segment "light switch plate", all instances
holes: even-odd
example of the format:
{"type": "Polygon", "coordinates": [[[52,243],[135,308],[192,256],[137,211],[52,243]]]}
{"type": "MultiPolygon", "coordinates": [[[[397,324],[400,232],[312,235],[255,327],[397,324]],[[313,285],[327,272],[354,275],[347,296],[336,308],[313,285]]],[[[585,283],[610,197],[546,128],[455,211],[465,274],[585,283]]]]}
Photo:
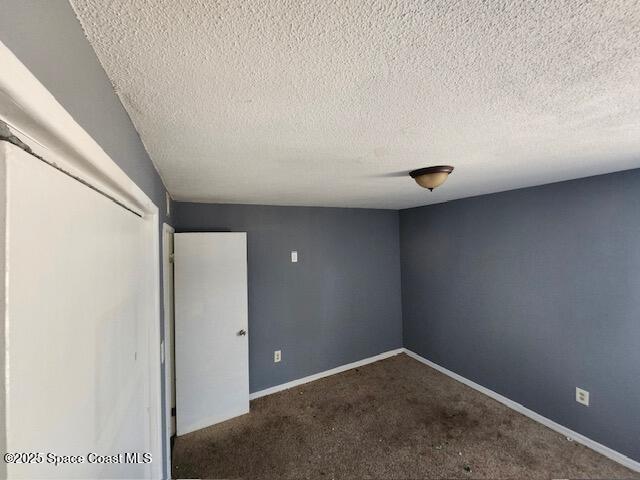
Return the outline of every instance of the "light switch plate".
{"type": "Polygon", "coordinates": [[[297,263],[298,261],[298,252],[296,251],[291,251],[291,262],[293,263],[297,263]]]}
{"type": "Polygon", "coordinates": [[[586,406],[589,406],[589,392],[580,388],[576,387],[576,401],[586,406]]]}

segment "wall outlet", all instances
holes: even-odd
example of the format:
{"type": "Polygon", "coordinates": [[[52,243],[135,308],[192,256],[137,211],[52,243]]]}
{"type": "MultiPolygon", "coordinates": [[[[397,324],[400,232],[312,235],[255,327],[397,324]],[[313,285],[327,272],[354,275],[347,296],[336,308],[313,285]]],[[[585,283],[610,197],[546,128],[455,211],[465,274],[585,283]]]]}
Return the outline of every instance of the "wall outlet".
{"type": "Polygon", "coordinates": [[[274,363],[277,363],[281,361],[281,350],[278,350],[274,351],[274,363]]]}
{"type": "Polygon", "coordinates": [[[291,251],[291,262],[293,263],[297,263],[298,261],[298,252],[296,251],[291,251]]]}
{"type": "Polygon", "coordinates": [[[589,406],[589,392],[580,388],[576,387],[576,400],[577,402],[586,406],[589,406]]]}

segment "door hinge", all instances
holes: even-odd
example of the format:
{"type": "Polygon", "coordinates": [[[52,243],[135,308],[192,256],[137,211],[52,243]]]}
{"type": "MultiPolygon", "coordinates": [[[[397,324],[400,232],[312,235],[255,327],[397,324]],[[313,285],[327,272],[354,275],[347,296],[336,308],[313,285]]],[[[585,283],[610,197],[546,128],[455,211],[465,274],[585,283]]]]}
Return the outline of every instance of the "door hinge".
{"type": "Polygon", "coordinates": [[[177,408],[173,407],[171,409],[171,415],[172,417],[176,416],[176,409],[177,408]]]}
{"type": "Polygon", "coordinates": [[[175,258],[173,253],[169,254],[169,263],[174,263],[175,258]]]}

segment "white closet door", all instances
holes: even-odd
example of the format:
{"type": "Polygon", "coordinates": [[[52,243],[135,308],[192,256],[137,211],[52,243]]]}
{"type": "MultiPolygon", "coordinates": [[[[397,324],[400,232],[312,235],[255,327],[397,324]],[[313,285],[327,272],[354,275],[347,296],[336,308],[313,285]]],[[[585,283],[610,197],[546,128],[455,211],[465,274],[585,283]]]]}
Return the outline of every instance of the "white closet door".
{"type": "Polygon", "coordinates": [[[248,349],[247,258],[246,233],[220,233],[179,233],[174,236],[175,329],[177,434],[181,435],[249,412],[248,349]]]}
{"type": "Polygon", "coordinates": [[[150,390],[150,333],[154,320],[148,293],[152,281],[148,236],[143,219],[119,206],[109,199],[12,145],[0,141],[0,167],[5,175],[0,190],[4,199],[5,214],[6,296],[6,415],[8,452],[41,452],[43,462],[27,464],[7,464],[8,478],[146,478],[157,472],[162,462],[159,450],[152,451],[150,405],[153,394],[150,390]],[[125,452],[151,452],[156,463],[98,463],[98,457],[87,458],[89,454],[109,456],[125,452]],[[48,462],[46,454],[83,456],[83,463],[54,465],[48,462]]]}

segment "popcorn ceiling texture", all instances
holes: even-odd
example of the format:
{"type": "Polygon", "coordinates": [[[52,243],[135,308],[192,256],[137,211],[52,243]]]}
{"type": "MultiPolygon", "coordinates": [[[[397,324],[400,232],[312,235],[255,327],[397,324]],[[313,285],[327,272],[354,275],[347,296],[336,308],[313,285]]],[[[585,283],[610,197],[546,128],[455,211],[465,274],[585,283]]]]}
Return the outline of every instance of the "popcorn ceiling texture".
{"type": "Polygon", "coordinates": [[[497,191],[640,167],[640,2],[631,0],[587,1],[356,1],[262,0],[258,2],[174,0],[70,0],[86,33],[174,199],[207,202],[404,208],[497,191]],[[419,188],[403,171],[443,162],[457,167],[446,184],[432,193],[419,188]]]}

